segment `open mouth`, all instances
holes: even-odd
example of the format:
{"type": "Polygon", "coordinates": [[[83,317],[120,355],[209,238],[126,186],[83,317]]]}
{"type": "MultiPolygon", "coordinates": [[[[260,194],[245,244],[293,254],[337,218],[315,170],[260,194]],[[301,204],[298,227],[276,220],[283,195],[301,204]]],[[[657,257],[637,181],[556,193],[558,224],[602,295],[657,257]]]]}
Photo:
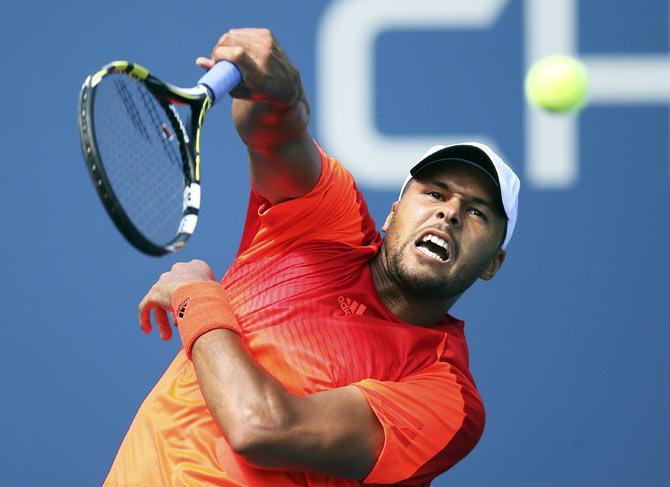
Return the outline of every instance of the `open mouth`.
{"type": "Polygon", "coordinates": [[[417,250],[430,258],[438,260],[442,262],[446,262],[450,256],[448,243],[443,239],[433,234],[429,233],[425,235],[415,243],[417,250]]]}

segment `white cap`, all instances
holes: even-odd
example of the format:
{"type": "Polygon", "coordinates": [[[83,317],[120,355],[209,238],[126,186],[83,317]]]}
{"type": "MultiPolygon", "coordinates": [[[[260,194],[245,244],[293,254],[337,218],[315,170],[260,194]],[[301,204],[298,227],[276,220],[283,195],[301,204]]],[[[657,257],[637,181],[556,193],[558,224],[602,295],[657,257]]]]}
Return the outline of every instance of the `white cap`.
{"type": "Polygon", "coordinates": [[[499,191],[500,200],[508,220],[505,238],[502,247],[506,248],[511,238],[516,224],[518,209],[518,195],[520,187],[520,180],[514,172],[491,148],[484,144],[475,142],[466,142],[447,146],[439,145],[431,147],[412,168],[401,189],[400,196],[402,196],[406,186],[412,177],[428,166],[438,163],[456,161],[470,164],[480,169],[490,177],[499,191]]]}

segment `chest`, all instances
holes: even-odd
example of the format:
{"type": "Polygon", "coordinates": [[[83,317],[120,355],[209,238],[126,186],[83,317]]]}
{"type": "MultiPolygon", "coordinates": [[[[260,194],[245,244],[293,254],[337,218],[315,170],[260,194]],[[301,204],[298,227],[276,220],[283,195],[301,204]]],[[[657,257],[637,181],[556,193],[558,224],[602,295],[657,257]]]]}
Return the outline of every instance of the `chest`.
{"type": "Polygon", "coordinates": [[[332,252],[319,248],[304,252],[293,252],[273,260],[234,265],[223,281],[243,330],[250,352],[259,363],[290,390],[297,393],[307,393],[343,386],[364,379],[397,380],[434,362],[447,339],[444,332],[411,326],[392,319],[379,301],[366,262],[341,252],[332,252]]]}

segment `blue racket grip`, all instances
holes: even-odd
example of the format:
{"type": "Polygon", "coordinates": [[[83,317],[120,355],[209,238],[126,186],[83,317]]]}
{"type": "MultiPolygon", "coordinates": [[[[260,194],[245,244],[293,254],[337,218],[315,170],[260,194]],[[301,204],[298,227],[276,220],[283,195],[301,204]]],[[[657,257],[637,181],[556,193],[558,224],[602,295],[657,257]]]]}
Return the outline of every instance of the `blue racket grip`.
{"type": "Polygon", "coordinates": [[[239,69],[233,63],[223,60],[214,65],[198,82],[198,85],[204,85],[210,92],[213,96],[212,106],[219,101],[235,87],[239,84],[242,78],[239,69]]]}

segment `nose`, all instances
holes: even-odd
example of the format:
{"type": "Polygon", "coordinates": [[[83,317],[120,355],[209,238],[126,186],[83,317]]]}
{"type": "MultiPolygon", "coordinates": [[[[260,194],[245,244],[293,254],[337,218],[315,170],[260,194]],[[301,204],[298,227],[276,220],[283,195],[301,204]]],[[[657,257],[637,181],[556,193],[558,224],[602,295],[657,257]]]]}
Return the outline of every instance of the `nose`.
{"type": "Polygon", "coordinates": [[[461,203],[459,199],[455,197],[453,197],[448,200],[444,202],[438,210],[436,216],[439,220],[443,220],[451,225],[451,226],[458,227],[461,225],[461,203]]]}

